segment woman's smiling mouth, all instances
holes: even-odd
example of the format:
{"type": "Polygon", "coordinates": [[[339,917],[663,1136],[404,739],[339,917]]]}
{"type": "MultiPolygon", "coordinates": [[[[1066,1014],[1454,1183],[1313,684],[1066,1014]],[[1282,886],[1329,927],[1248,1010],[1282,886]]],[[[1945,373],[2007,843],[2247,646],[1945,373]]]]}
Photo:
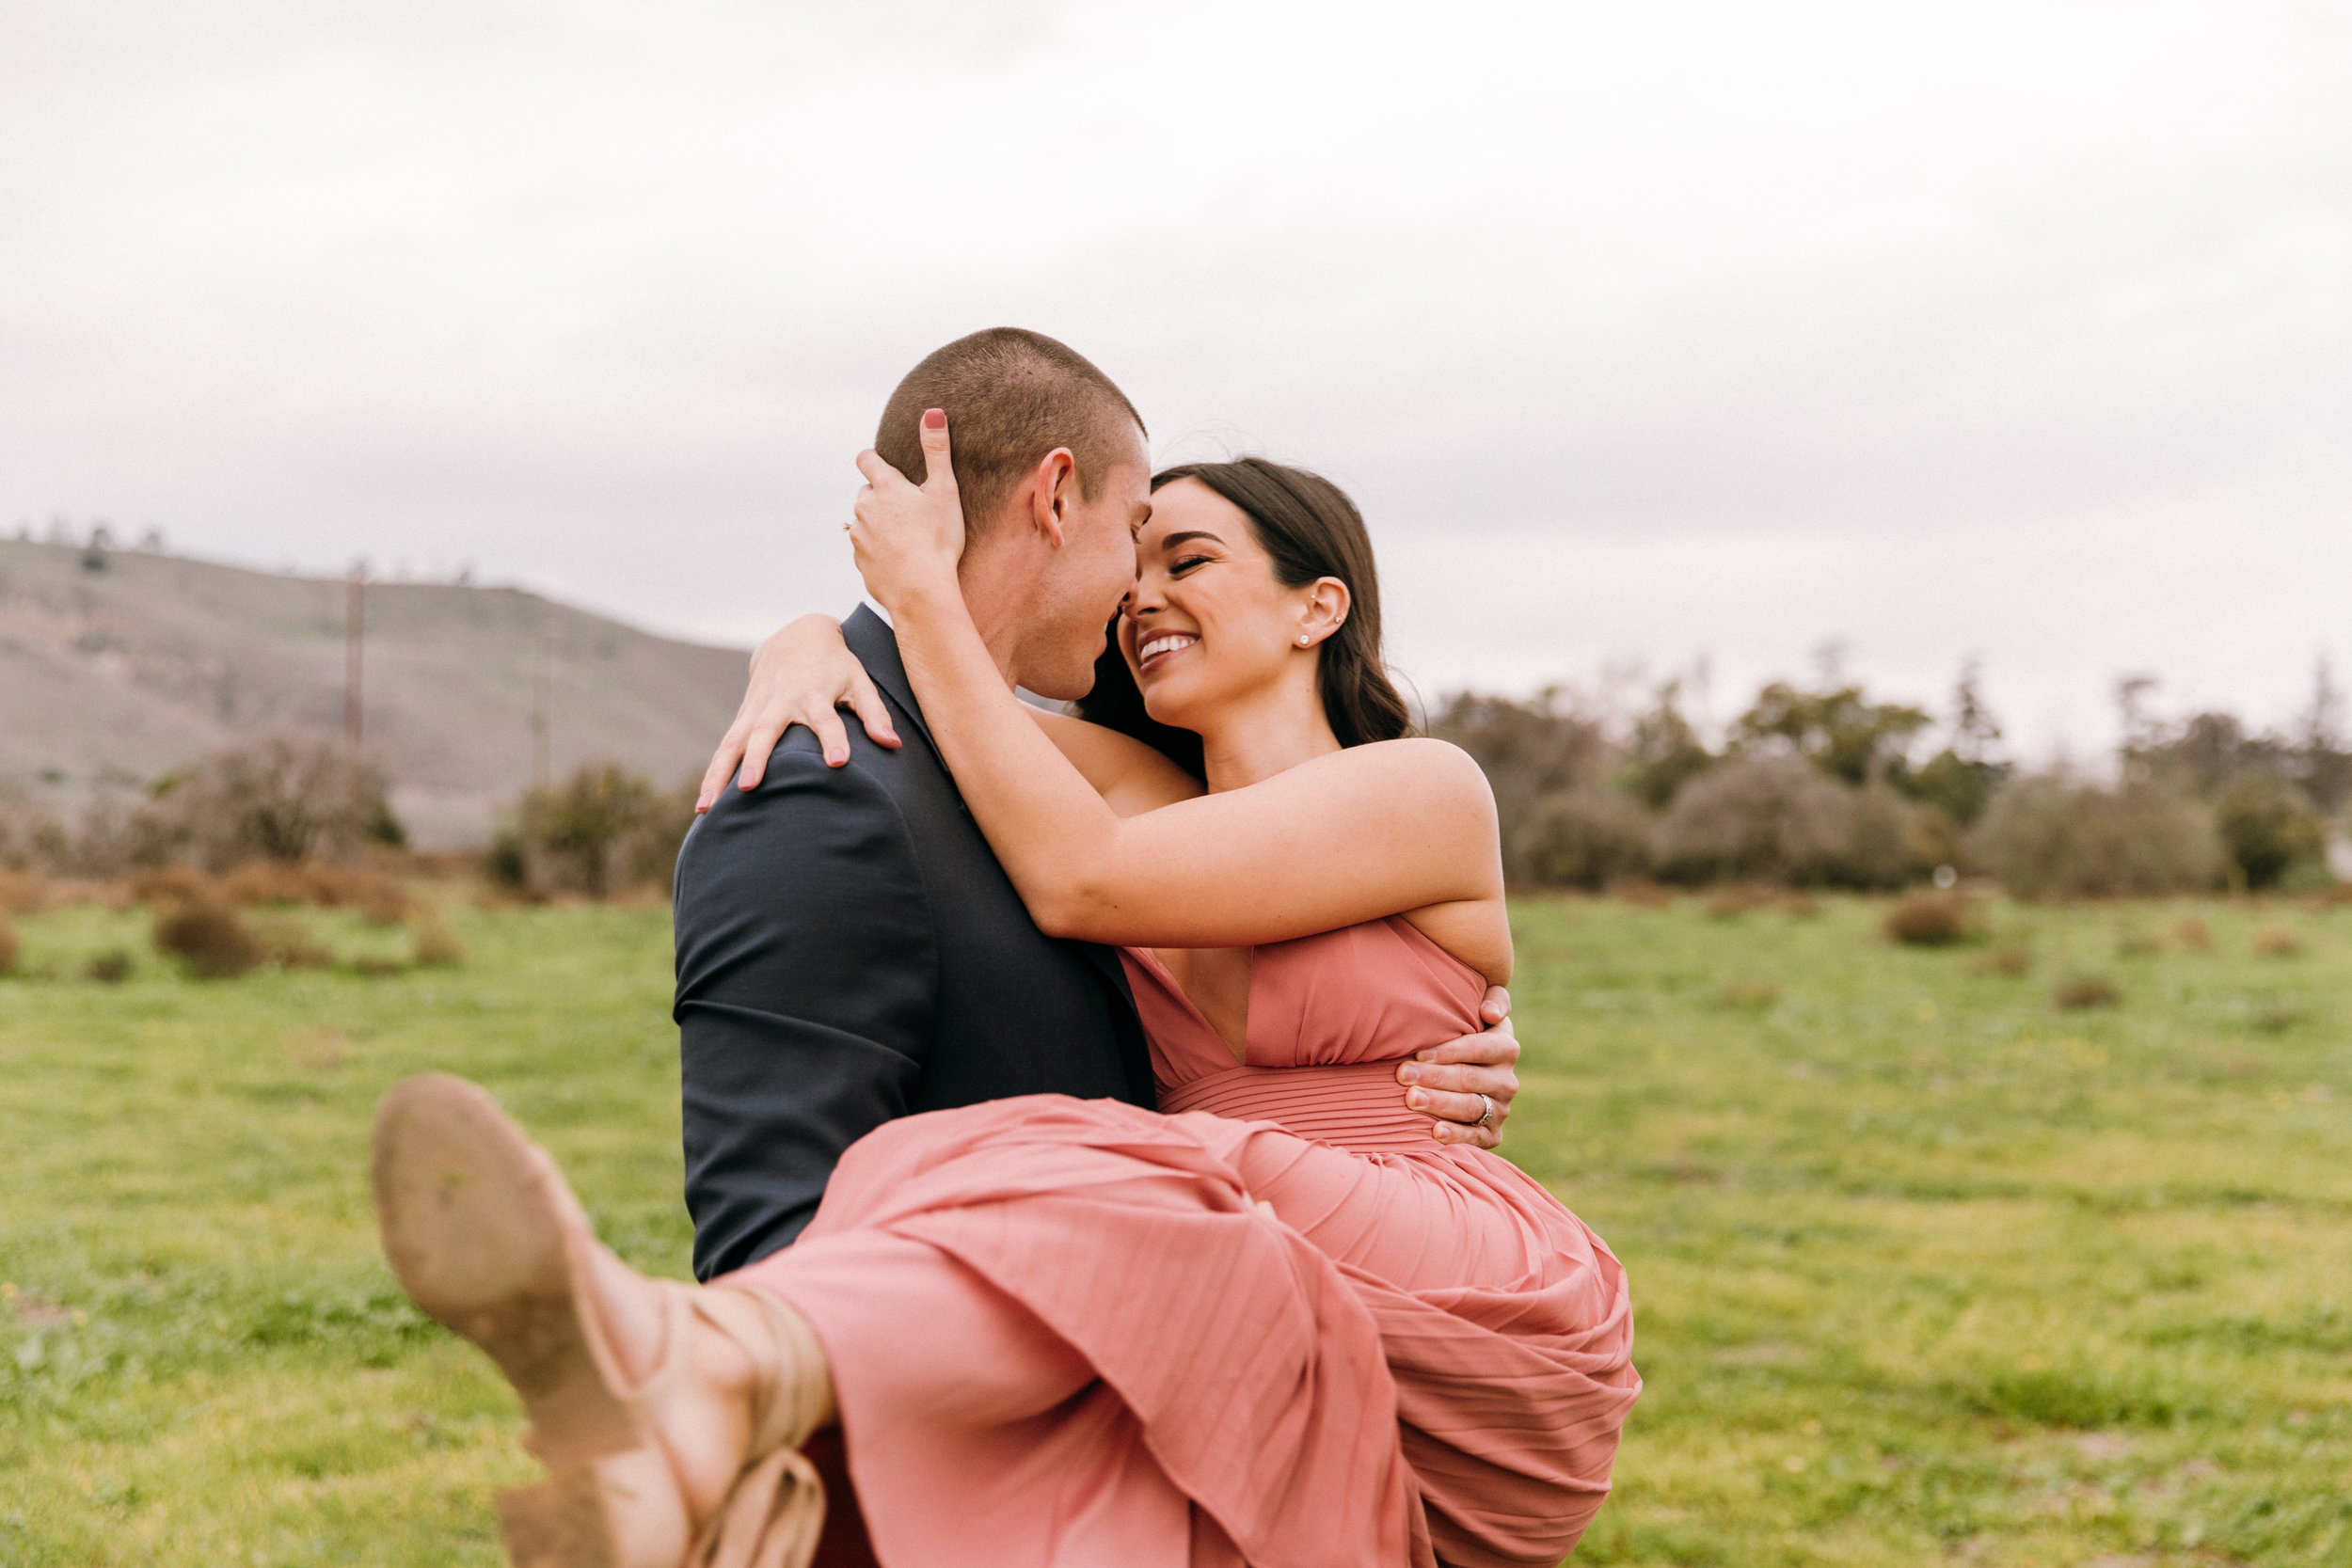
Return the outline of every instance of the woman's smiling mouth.
{"type": "Polygon", "coordinates": [[[1191,634],[1168,632],[1156,632],[1146,638],[1138,644],[1136,657],[1139,673],[1149,673],[1170,657],[1198,641],[1198,637],[1191,634]]]}

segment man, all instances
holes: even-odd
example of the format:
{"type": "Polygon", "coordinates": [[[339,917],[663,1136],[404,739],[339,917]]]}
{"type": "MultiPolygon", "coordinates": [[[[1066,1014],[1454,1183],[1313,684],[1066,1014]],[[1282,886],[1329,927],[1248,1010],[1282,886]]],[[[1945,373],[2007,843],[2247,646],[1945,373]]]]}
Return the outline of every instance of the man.
{"type": "MultiPolygon", "coordinates": [[[[847,731],[820,697],[818,729],[786,728],[753,690],[705,781],[702,818],[680,851],[675,906],[687,1188],[698,1278],[735,1271],[789,1243],[813,1216],[839,1155],[863,1133],[898,1116],[1038,1092],[1154,1104],[1149,1056],[1121,966],[1112,951],[1040,933],[969,815],[926,731],[889,627],[869,606],[850,616],[840,632],[871,677],[853,693],[864,733],[847,731]],[[741,755],[741,789],[723,788],[741,755]]],[[[1107,376],[1066,346],[1036,333],[1000,327],[961,339],[928,356],[897,388],[882,415],[875,450],[917,483],[927,475],[917,423],[929,407],[946,411],[969,538],[959,570],[963,595],[1008,683],[1057,701],[1086,695],[1109,621],[1134,581],[1132,530],[1150,515],[1150,462],[1141,418],[1107,376]]],[[[1489,1029],[1399,1069],[1408,1104],[1454,1123],[1446,1137],[1490,1146],[1516,1086],[1506,996],[1488,995],[1489,1029]]],[[[784,657],[781,632],[758,657],[784,657]]]]}

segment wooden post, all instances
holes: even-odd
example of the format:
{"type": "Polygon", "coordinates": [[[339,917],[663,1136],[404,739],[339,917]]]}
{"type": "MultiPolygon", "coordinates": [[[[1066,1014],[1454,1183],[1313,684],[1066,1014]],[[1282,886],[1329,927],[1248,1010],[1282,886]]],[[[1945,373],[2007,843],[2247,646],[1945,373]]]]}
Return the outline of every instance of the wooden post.
{"type": "Polygon", "coordinates": [[[347,759],[356,775],[361,760],[364,739],[363,714],[363,660],[366,564],[363,560],[355,562],[349,572],[347,588],[344,734],[347,759]]]}
{"type": "Polygon", "coordinates": [[[533,677],[532,788],[544,789],[549,782],[550,763],[550,729],[552,635],[543,630],[540,638],[533,677]]]}

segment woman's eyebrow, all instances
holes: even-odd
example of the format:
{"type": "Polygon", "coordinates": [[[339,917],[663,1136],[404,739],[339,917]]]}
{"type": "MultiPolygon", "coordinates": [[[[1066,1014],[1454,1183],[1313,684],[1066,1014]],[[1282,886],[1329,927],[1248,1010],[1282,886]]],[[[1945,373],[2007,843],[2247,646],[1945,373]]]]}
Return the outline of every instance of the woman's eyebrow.
{"type": "Polygon", "coordinates": [[[1169,533],[1162,538],[1161,547],[1166,550],[1194,540],[1207,540],[1221,546],[1225,543],[1219,536],[1209,531],[1183,531],[1169,533]]]}

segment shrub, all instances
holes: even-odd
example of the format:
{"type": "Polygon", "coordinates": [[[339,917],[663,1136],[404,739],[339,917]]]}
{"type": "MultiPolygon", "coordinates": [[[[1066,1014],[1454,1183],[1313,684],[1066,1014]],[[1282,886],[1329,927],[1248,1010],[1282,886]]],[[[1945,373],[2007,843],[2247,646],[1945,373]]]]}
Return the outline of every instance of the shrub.
{"type": "Polygon", "coordinates": [[[2221,840],[2247,888],[2263,889],[2276,886],[2292,866],[2324,861],[2326,844],[2323,823],[2297,789],[2267,772],[2249,772],[2222,792],[2214,813],[2221,840]]]}
{"type": "Polygon", "coordinates": [[[1883,926],[1888,938],[1908,945],[1937,946],[1959,942],[1972,933],[1971,904],[1963,895],[1947,891],[1915,893],[1900,900],[1889,913],[1883,926]]]}
{"type": "Polygon", "coordinates": [[[12,974],[16,970],[21,955],[21,943],[5,911],[0,911],[0,975],[12,974]]]}
{"type": "Polygon", "coordinates": [[[1976,974],[2012,977],[2023,975],[2031,969],[2034,959],[2030,949],[2011,944],[1982,955],[1970,963],[1969,970],[1976,974]]]}
{"type": "Polygon", "coordinates": [[[179,957],[197,978],[208,980],[240,975],[258,966],[267,956],[262,944],[230,905],[213,896],[166,902],[158,911],[153,927],[153,942],[160,951],[179,957]]]}
{"type": "Polygon", "coordinates": [[[1936,863],[1936,860],[1921,860],[1920,849],[1941,846],[1919,829],[1921,812],[1888,787],[1870,784],[1850,795],[1848,823],[1843,844],[1832,861],[1827,879],[1844,886],[1866,889],[1895,889],[1912,881],[1923,865],[1936,863]]]}
{"type": "Polygon", "coordinates": [[[2052,992],[2053,1005],[2062,1010],[2075,1010],[2119,1005],[2122,999],[2121,990],[2110,977],[2098,973],[2078,972],[2063,976],[2052,992]]]}
{"type": "Polygon", "coordinates": [[[92,957],[85,965],[82,973],[85,978],[97,983],[110,985],[119,984],[128,979],[134,969],[133,957],[127,949],[118,947],[105,950],[92,957]]]}
{"type": "Polygon", "coordinates": [[[1526,834],[1522,857],[1528,877],[1537,884],[1598,890],[1620,879],[1645,875],[1650,867],[1650,840],[1653,825],[1649,815],[1634,799],[1609,785],[1590,784],[1546,796],[1537,805],[1526,834]]]}
{"type": "Polygon", "coordinates": [[[158,782],[151,813],[168,850],[187,852],[215,872],[253,859],[289,862],[352,856],[367,842],[397,842],[402,836],[389,808],[383,778],[373,767],[353,765],[338,744],[278,737],[213,753],[158,782]]]}
{"type": "Polygon", "coordinates": [[[665,794],[614,763],[585,766],[561,784],[529,792],[520,802],[509,843],[494,843],[486,868],[494,878],[529,894],[570,890],[600,900],[621,887],[671,882],[680,844],[693,821],[693,785],[665,794]]]}
{"type": "Polygon", "coordinates": [[[1844,848],[1851,817],[1850,792],[1804,761],[1792,757],[1747,758],[1700,773],[1682,788],[1655,832],[1655,850],[1661,872],[1692,882],[1748,879],[1793,882],[1827,880],[1844,848]]]}
{"type": "Polygon", "coordinates": [[[1974,856],[2012,895],[2022,897],[2144,895],[2209,889],[2220,881],[2223,856],[2209,811],[2194,800],[2148,784],[2110,790],[2055,774],[2017,780],[1997,793],[1969,842],[1974,856]]]}

